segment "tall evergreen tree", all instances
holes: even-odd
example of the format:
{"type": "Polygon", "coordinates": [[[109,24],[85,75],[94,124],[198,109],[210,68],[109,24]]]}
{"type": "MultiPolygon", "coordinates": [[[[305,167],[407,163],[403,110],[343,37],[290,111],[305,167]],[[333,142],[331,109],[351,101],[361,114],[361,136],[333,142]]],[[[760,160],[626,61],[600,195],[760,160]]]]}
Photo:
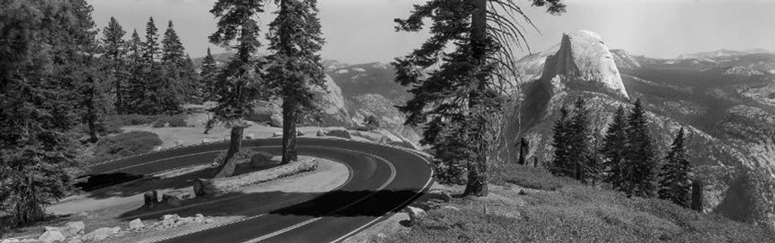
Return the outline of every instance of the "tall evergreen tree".
{"type": "Polygon", "coordinates": [[[162,46],[161,59],[162,63],[169,63],[177,65],[181,65],[184,60],[185,56],[185,49],[183,46],[179,37],[174,29],[174,25],[172,21],[169,21],[167,29],[165,32],[164,37],[162,41],[162,46]]]}
{"type": "Polygon", "coordinates": [[[604,139],[603,146],[600,152],[604,155],[606,159],[604,163],[605,175],[603,181],[611,184],[614,190],[623,191],[628,188],[629,176],[627,173],[630,170],[625,170],[626,166],[625,161],[625,150],[627,141],[626,126],[626,115],[623,107],[619,106],[614,115],[612,123],[609,125],[604,139]]]}
{"type": "Polygon", "coordinates": [[[591,150],[592,133],[590,129],[589,112],[586,106],[586,101],[582,98],[578,98],[574,104],[573,115],[568,126],[569,131],[568,160],[571,164],[570,168],[573,172],[573,177],[578,180],[585,182],[588,175],[587,171],[591,168],[589,161],[592,155],[591,150]]]}
{"type": "Polygon", "coordinates": [[[146,25],[146,30],[145,41],[144,46],[143,57],[148,64],[153,64],[158,56],[159,52],[160,52],[158,39],[159,37],[158,33],[158,29],[155,25],[153,17],[150,17],[146,25]]]}
{"type": "Polygon", "coordinates": [[[10,213],[13,226],[25,225],[44,218],[44,206],[64,196],[70,185],[70,179],[64,168],[74,165],[74,152],[67,146],[70,142],[64,132],[70,130],[76,122],[75,117],[67,114],[76,114],[76,101],[66,101],[74,97],[80,80],[75,78],[72,61],[84,55],[78,51],[84,49],[82,41],[90,35],[84,28],[91,20],[87,18],[92,8],[83,1],[57,1],[3,0],[0,6],[0,38],[0,75],[0,108],[0,144],[0,210],[10,213]]]}
{"type": "Polygon", "coordinates": [[[249,1],[237,0],[218,0],[210,12],[218,19],[217,24],[218,29],[209,38],[211,43],[224,46],[230,46],[236,50],[235,56],[220,74],[217,83],[218,105],[212,109],[214,116],[208,124],[208,129],[214,121],[224,122],[231,130],[231,137],[229,149],[223,163],[219,166],[218,171],[214,177],[228,177],[234,173],[236,162],[231,158],[240,151],[243,132],[247,124],[243,119],[246,113],[255,106],[255,100],[266,96],[269,93],[262,90],[264,83],[259,74],[262,66],[254,56],[260,46],[259,38],[260,30],[258,23],[258,14],[264,12],[264,1],[260,0],[249,1]]]}
{"type": "Polygon", "coordinates": [[[143,71],[143,65],[144,61],[143,56],[143,43],[137,31],[135,29],[127,45],[128,49],[127,68],[129,72],[126,91],[124,99],[126,113],[141,113],[142,111],[141,105],[145,96],[145,87],[143,71]]]}
{"type": "Polygon", "coordinates": [[[127,52],[126,48],[126,44],[123,39],[126,33],[118,22],[114,17],[111,17],[109,23],[103,30],[103,36],[102,40],[104,47],[104,57],[107,63],[110,74],[110,77],[114,83],[115,101],[115,106],[117,114],[126,114],[124,97],[126,83],[124,83],[126,78],[125,69],[126,64],[124,60],[127,52]]]}
{"type": "MultiPolygon", "coordinates": [[[[523,31],[514,16],[526,17],[518,6],[509,1],[491,0],[432,0],[417,6],[407,19],[397,19],[397,31],[420,31],[426,23],[425,19],[431,19],[430,37],[422,46],[405,57],[396,59],[393,64],[397,69],[396,81],[404,85],[412,85],[413,98],[398,109],[408,115],[406,123],[410,125],[425,125],[422,142],[439,148],[441,135],[450,132],[452,128],[449,124],[463,124],[459,137],[469,139],[463,143],[466,157],[461,159],[468,162],[468,180],[464,194],[468,195],[483,196],[487,195],[487,155],[495,149],[488,141],[497,135],[490,133],[504,102],[501,83],[508,75],[516,76],[511,64],[513,60],[512,46],[522,45],[524,39],[519,38],[523,31]],[[440,69],[424,76],[423,71],[432,66],[436,66],[440,69]]],[[[564,12],[564,5],[558,0],[532,0],[534,6],[550,6],[547,10],[551,13],[564,12]]]]}
{"type": "Polygon", "coordinates": [[[218,73],[218,68],[217,63],[212,55],[209,47],[207,50],[207,55],[204,57],[200,73],[200,78],[201,82],[200,89],[201,94],[204,101],[208,101],[217,100],[216,87],[215,89],[218,73]]]}
{"type": "Polygon", "coordinates": [[[315,100],[315,95],[310,88],[316,86],[325,89],[324,72],[319,53],[324,43],[322,36],[320,21],[317,15],[317,0],[275,0],[279,7],[276,18],[269,24],[269,49],[275,52],[268,57],[266,80],[271,90],[277,90],[283,102],[283,131],[282,164],[297,160],[296,137],[296,125],[304,111],[314,111],[318,109],[315,100]]]}
{"type": "Polygon", "coordinates": [[[570,169],[571,165],[570,156],[570,122],[569,111],[564,105],[560,110],[560,118],[555,123],[553,128],[554,132],[552,144],[554,151],[553,161],[549,169],[552,174],[560,176],[571,176],[572,172],[570,169]]]}
{"type": "Polygon", "coordinates": [[[625,192],[628,197],[634,195],[644,197],[653,197],[657,193],[656,189],[657,185],[657,167],[656,152],[649,134],[648,121],[645,111],[639,98],[635,103],[633,108],[627,121],[628,125],[626,131],[628,141],[625,148],[626,169],[630,170],[628,187],[625,192]]]}
{"type": "Polygon", "coordinates": [[[659,190],[658,192],[659,198],[669,200],[688,209],[691,205],[692,182],[690,178],[692,171],[692,167],[688,160],[687,152],[684,143],[684,129],[681,128],[671,146],[671,148],[666,157],[659,176],[659,190]]]}

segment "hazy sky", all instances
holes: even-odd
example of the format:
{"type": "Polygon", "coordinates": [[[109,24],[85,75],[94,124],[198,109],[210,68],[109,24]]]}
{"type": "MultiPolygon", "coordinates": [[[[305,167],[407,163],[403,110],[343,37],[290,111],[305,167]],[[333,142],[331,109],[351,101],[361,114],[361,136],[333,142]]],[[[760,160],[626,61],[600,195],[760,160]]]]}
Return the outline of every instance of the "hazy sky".
{"type": "MultiPolygon", "coordinates": [[[[567,0],[567,13],[560,16],[552,16],[539,9],[529,7],[529,0],[513,0],[521,4],[542,33],[531,29],[527,34],[532,51],[542,51],[559,42],[563,32],[584,29],[599,33],[610,49],[624,49],[632,53],[655,57],[669,58],[685,53],[725,49],[742,50],[756,48],[775,50],[775,1],[771,0],[567,0]]],[[[323,57],[348,63],[387,62],[398,56],[404,55],[420,44],[428,36],[423,33],[395,33],[393,19],[406,17],[414,5],[424,0],[319,0],[320,16],[327,43],[322,52],[323,57]]],[[[194,57],[203,56],[208,46],[219,52],[223,50],[208,44],[207,38],[215,29],[215,20],[209,12],[215,0],[88,0],[94,7],[93,17],[100,28],[104,27],[111,16],[115,16],[127,32],[127,39],[135,27],[144,38],[144,27],[149,17],[153,16],[162,35],[166,28],[167,20],[172,20],[188,52],[194,57]]],[[[270,22],[270,14],[261,19],[266,24],[270,22]]]]}

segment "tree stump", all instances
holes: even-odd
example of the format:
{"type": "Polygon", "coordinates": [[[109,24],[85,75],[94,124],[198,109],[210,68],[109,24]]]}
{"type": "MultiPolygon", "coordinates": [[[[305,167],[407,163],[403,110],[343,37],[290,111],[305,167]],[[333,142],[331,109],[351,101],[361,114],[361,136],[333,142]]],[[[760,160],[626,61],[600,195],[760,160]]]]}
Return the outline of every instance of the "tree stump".
{"type": "Polygon", "coordinates": [[[158,192],[159,191],[154,190],[144,193],[144,207],[149,208],[149,209],[153,208],[159,203],[158,198],[158,192]]]}

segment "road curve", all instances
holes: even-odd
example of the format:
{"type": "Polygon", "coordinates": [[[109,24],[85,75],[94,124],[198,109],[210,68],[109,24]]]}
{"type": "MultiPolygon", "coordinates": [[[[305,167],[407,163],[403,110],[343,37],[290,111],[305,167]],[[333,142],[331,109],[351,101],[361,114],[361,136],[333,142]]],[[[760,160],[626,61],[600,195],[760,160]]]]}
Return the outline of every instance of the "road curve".
{"type": "MultiPolygon", "coordinates": [[[[275,192],[244,194],[217,202],[209,206],[222,208],[225,215],[243,215],[244,219],[224,225],[163,240],[162,242],[338,242],[366,228],[406,205],[426,191],[431,183],[432,171],[426,159],[413,152],[406,150],[367,143],[335,139],[298,138],[299,154],[330,159],[344,164],[350,168],[351,174],[346,183],[334,191],[323,193],[289,193],[275,192]]],[[[141,175],[198,164],[210,163],[220,151],[227,148],[228,143],[216,143],[162,151],[91,166],[92,174],[123,173],[141,175]]],[[[254,147],[279,156],[281,139],[243,140],[243,147],[254,147]]],[[[177,213],[185,216],[196,213],[196,208],[187,208],[174,211],[166,211],[162,214],[177,213]]],[[[160,215],[144,214],[140,218],[156,218],[160,215]]]]}

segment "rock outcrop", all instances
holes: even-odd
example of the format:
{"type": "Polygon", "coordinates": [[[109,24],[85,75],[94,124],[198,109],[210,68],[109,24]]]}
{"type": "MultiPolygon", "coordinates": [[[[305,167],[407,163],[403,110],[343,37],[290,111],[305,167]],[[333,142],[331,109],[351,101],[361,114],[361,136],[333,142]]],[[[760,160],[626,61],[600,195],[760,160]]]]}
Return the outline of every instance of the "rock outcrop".
{"type": "Polygon", "coordinates": [[[560,47],[556,54],[548,57],[542,73],[542,80],[551,80],[558,76],[568,79],[588,81],[593,83],[600,84],[609,89],[616,91],[625,97],[629,97],[623,83],[618,69],[615,64],[613,56],[598,34],[584,30],[567,33],[563,35],[560,47]]]}

